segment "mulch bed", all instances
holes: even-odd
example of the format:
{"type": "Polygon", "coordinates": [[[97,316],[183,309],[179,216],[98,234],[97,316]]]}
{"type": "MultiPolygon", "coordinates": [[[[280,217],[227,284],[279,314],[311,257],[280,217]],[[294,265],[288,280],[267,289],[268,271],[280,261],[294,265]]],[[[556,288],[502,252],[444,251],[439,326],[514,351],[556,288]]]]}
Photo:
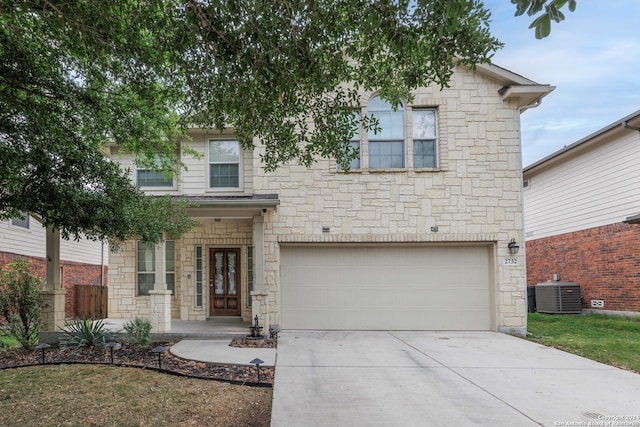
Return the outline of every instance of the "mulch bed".
{"type": "MultiPolygon", "coordinates": [[[[260,380],[255,366],[239,365],[227,365],[199,362],[182,359],[172,355],[168,349],[174,343],[168,342],[155,342],[148,348],[141,349],[131,344],[123,343],[121,348],[113,351],[113,363],[120,366],[135,367],[157,370],[172,374],[204,379],[224,381],[239,384],[268,387],[273,385],[274,367],[260,367],[260,380]],[[161,357],[161,369],[159,369],[158,354],[151,351],[158,346],[168,347],[161,357]]],[[[45,351],[45,364],[52,364],[91,363],[96,364],[111,364],[110,350],[106,348],[62,348],[53,346],[45,351]]],[[[20,349],[0,350],[0,369],[42,364],[42,350],[38,349],[27,351],[20,349]]],[[[276,341],[268,339],[259,347],[276,348],[276,341]]],[[[229,344],[235,347],[247,347],[241,340],[234,340],[229,344]]]]}

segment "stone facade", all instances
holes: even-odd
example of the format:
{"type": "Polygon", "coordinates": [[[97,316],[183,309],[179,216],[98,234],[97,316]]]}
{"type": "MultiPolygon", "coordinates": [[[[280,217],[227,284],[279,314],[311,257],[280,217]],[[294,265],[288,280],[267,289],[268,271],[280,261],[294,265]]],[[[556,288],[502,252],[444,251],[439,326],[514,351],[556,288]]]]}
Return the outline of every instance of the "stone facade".
{"type": "MultiPolygon", "coordinates": [[[[438,106],[439,146],[439,169],[431,171],[408,170],[339,172],[334,161],[320,160],[310,171],[301,166],[284,167],[272,173],[263,173],[259,166],[259,156],[255,156],[255,191],[277,192],[281,203],[276,211],[270,211],[265,217],[265,273],[264,302],[268,307],[269,321],[276,324],[280,323],[279,290],[279,244],[289,242],[364,242],[387,243],[489,242],[495,245],[495,329],[522,333],[526,325],[525,260],[518,254],[519,265],[502,265],[503,258],[509,256],[507,245],[512,238],[519,242],[523,241],[522,226],[521,169],[518,110],[500,100],[497,84],[470,72],[455,75],[451,89],[430,88],[416,93],[413,106],[438,106]],[[330,227],[330,234],[321,232],[323,227],[330,227]],[[438,226],[438,232],[429,232],[432,226],[438,226]]],[[[363,107],[368,99],[363,96],[363,107]]]]}
{"type": "MultiPolygon", "coordinates": [[[[285,165],[271,173],[265,173],[259,159],[264,150],[258,140],[252,154],[252,170],[247,172],[246,153],[243,194],[277,195],[278,203],[261,209],[237,208],[245,210],[239,214],[203,207],[192,214],[202,224],[175,242],[176,269],[176,293],[171,297],[172,317],[187,320],[205,320],[209,315],[208,257],[210,248],[240,248],[241,317],[247,321],[257,314],[265,328],[281,322],[280,245],[290,243],[324,243],[431,244],[439,243],[478,244],[491,246],[491,270],[492,329],[522,334],[526,331],[526,300],[525,263],[523,255],[510,255],[507,248],[509,241],[523,242],[521,157],[519,133],[519,107],[530,101],[503,96],[505,86],[518,81],[533,85],[537,84],[497,68],[487,75],[458,67],[449,88],[430,87],[417,90],[413,102],[406,106],[405,121],[410,126],[412,107],[437,108],[437,168],[415,169],[409,160],[404,168],[372,170],[365,166],[349,173],[340,172],[334,160],[321,159],[310,169],[293,164],[285,165]],[[196,251],[199,246],[203,258],[201,301],[198,301],[196,278],[198,273],[196,251]],[[248,283],[252,268],[253,289],[248,283]],[[249,263],[250,249],[253,253],[253,263],[249,263]]],[[[135,242],[124,242],[122,250],[110,256],[109,316],[116,317],[151,316],[149,297],[136,296],[136,261],[135,242]]],[[[176,186],[179,194],[199,196],[206,191],[194,186],[195,180],[191,178],[176,186]]],[[[205,179],[205,168],[188,159],[189,170],[205,179]]],[[[404,157],[411,159],[413,155],[412,135],[407,135],[404,157]]],[[[205,142],[197,137],[192,140],[192,148],[205,151],[205,142]]],[[[362,93],[362,107],[365,114],[368,100],[376,94],[362,93]]],[[[360,153],[364,160],[369,153],[365,134],[360,153]]]]}
{"type": "MultiPolygon", "coordinates": [[[[209,268],[206,262],[210,248],[239,248],[241,252],[240,266],[246,272],[247,258],[247,249],[252,243],[253,224],[251,220],[231,220],[219,221],[200,219],[200,225],[195,227],[175,241],[175,257],[176,261],[175,274],[175,294],[171,295],[171,318],[192,321],[204,321],[209,317],[208,304],[209,268]],[[196,249],[201,246],[204,266],[202,274],[202,304],[196,304],[196,249]]],[[[113,285],[109,287],[109,317],[127,319],[137,316],[152,318],[151,296],[137,296],[136,241],[128,241],[123,243],[119,249],[110,255],[111,273],[110,277],[113,285]]],[[[242,314],[243,319],[247,321],[251,319],[247,274],[240,274],[240,291],[242,314]]]]}

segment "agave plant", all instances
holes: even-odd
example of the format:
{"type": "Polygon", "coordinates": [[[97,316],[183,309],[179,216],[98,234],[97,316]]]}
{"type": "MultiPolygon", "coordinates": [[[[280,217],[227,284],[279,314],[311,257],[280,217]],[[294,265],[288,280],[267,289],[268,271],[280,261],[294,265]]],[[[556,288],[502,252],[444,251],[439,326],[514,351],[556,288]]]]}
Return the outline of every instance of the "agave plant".
{"type": "Polygon", "coordinates": [[[74,347],[102,347],[108,342],[112,340],[113,335],[105,326],[103,320],[85,319],[80,320],[66,321],[63,330],[63,337],[60,341],[60,345],[67,348],[74,347]]]}

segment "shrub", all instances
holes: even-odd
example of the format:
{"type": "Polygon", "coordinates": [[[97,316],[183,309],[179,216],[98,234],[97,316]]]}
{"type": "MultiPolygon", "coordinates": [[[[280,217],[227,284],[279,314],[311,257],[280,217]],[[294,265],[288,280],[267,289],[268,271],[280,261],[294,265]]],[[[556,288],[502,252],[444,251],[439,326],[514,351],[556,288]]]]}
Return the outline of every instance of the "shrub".
{"type": "Polygon", "coordinates": [[[31,349],[38,343],[42,320],[41,315],[41,288],[43,280],[31,272],[30,263],[24,260],[18,260],[15,262],[7,265],[7,269],[0,272],[0,314],[6,322],[6,329],[10,335],[14,337],[24,349],[31,349]]]}
{"type": "Polygon", "coordinates": [[[151,321],[137,317],[132,321],[128,321],[124,324],[124,328],[128,336],[129,341],[141,348],[144,348],[149,346],[151,342],[151,336],[150,332],[152,328],[151,321]]]}
{"type": "Polygon", "coordinates": [[[65,320],[65,325],[63,329],[63,337],[60,341],[60,345],[67,348],[74,347],[102,347],[113,338],[113,334],[106,328],[102,320],[86,319],[81,320],[75,320],[71,321],[65,320]]]}
{"type": "Polygon", "coordinates": [[[15,337],[11,336],[3,327],[0,327],[0,349],[8,349],[13,347],[17,347],[19,344],[15,337]]]}

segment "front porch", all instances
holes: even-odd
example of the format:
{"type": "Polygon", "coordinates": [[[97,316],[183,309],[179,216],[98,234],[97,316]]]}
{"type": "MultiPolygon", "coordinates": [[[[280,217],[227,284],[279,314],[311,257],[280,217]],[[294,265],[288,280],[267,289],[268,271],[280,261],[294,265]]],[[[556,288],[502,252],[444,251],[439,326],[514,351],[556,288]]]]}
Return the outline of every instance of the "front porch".
{"type": "MultiPolygon", "coordinates": [[[[160,336],[174,337],[183,336],[190,339],[213,339],[238,337],[248,335],[250,331],[251,322],[244,321],[239,317],[217,317],[215,318],[210,318],[205,321],[189,321],[177,319],[172,319],[170,329],[165,332],[157,332],[152,329],[151,333],[155,340],[160,336]]],[[[108,330],[115,332],[124,332],[124,324],[134,319],[105,318],[103,321],[108,330]]]]}
{"type": "MultiPolygon", "coordinates": [[[[171,322],[170,329],[164,332],[151,329],[152,341],[165,341],[176,342],[187,339],[192,340],[215,340],[239,338],[249,335],[251,323],[243,321],[240,317],[217,317],[202,321],[189,321],[174,319],[171,322]]],[[[114,318],[101,319],[108,330],[117,334],[122,334],[122,338],[126,337],[126,333],[124,330],[124,324],[134,319],[114,318]]],[[[50,343],[57,343],[61,334],[60,330],[55,332],[41,332],[41,340],[50,343]]],[[[263,330],[264,334],[268,334],[268,330],[263,330]]]]}
{"type": "Polygon", "coordinates": [[[213,333],[208,326],[213,322],[224,329],[230,325],[223,319],[232,318],[247,322],[240,334],[246,334],[250,323],[256,314],[266,331],[270,324],[266,309],[261,306],[267,302],[264,293],[264,215],[279,203],[276,195],[245,197],[189,197],[194,206],[188,209],[189,215],[200,223],[175,240],[166,240],[154,246],[138,241],[124,241],[119,251],[111,252],[109,274],[109,318],[122,323],[131,318],[138,317],[149,319],[157,333],[180,334],[213,333]]]}

